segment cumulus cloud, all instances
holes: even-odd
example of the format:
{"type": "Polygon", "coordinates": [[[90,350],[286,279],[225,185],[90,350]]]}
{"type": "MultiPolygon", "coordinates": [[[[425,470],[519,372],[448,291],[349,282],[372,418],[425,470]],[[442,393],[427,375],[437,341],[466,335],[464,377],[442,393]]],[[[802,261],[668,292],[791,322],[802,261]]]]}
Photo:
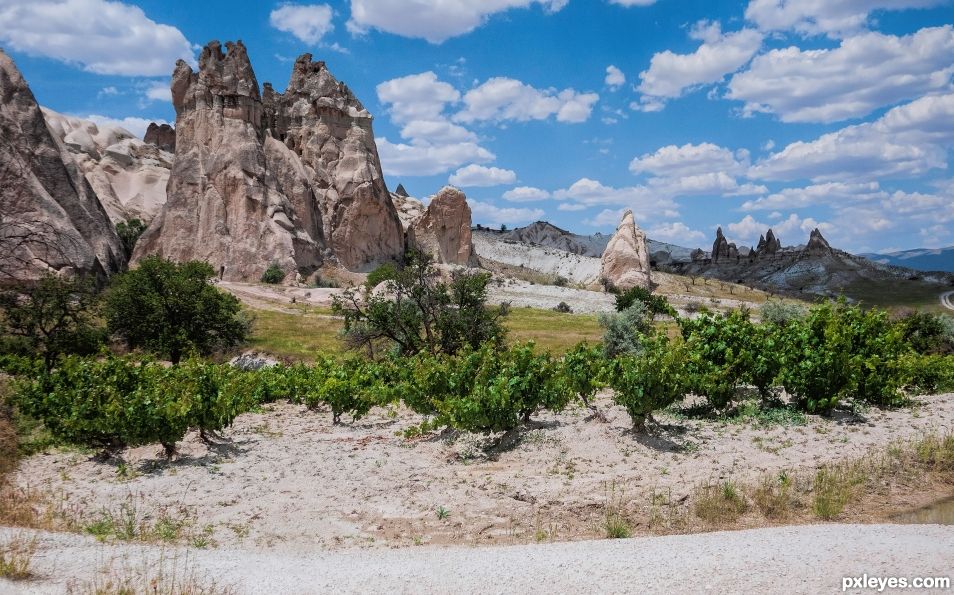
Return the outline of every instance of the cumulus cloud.
{"type": "Polygon", "coordinates": [[[682,244],[693,242],[697,242],[705,240],[706,236],[703,232],[689,228],[686,224],[680,221],[675,221],[654,226],[647,230],[648,236],[655,240],[666,241],[671,243],[682,244]]]}
{"type": "Polygon", "coordinates": [[[616,90],[626,82],[626,77],[622,70],[612,64],[606,68],[605,84],[612,90],[616,90]]]}
{"type": "Polygon", "coordinates": [[[543,120],[555,115],[557,121],[571,123],[580,123],[589,119],[594,105],[599,100],[599,95],[592,93],[579,93],[572,89],[557,90],[553,89],[537,89],[518,80],[504,77],[495,77],[468,91],[463,97],[464,109],[455,116],[455,120],[461,122],[514,120],[518,121],[543,120]]]}
{"type": "Polygon", "coordinates": [[[746,114],[761,112],[777,114],[783,122],[830,122],[867,115],[877,108],[952,88],[951,79],[954,74],[954,27],[947,25],[943,27],[926,28],[910,35],[899,37],[871,32],[845,39],[836,49],[802,50],[796,47],[773,50],[755,58],[749,69],[734,76],[729,83],[727,97],[746,102],[743,109],[746,114]]]}
{"type": "Polygon", "coordinates": [[[377,85],[376,90],[379,100],[388,106],[389,113],[395,122],[404,122],[415,120],[438,120],[446,106],[460,100],[460,93],[450,84],[439,80],[434,72],[428,71],[423,73],[388,80],[377,85]]]}
{"type": "Polygon", "coordinates": [[[660,111],[666,99],[677,98],[694,87],[721,82],[725,76],[734,72],[746,64],[761,47],[763,34],[751,28],[724,34],[718,23],[703,22],[696,25],[692,31],[692,37],[704,41],[695,52],[688,54],[677,54],[669,50],[658,53],[652,57],[649,68],[640,74],[640,83],[636,89],[643,95],[638,103],[634,102],[632,108],[644,111],[660,111]]]}
{"type": "Polygon", "coordinates": [[[32,0],[26,3],[3,0],[0,4],[0,40],[11,49],[80,66],[85,70],[97,74],[131,76],[157,76],[172,73],[176,60],[183,59],[194,65],[194,52],[191,44],[177,28],[158,23],[148,18],[141,8],[120,2],[104,0],[32,0]]]}
{"type": "Polygon", "coordinates": [[[409,144],[403,143],[392,143],[385,137],[376,139],[384,173],[391,175],[404,175],[417,176],[441,174],[467,163],[484,163],[493,161],[496,157],[493,153],[473,142],[467,142],[444,144],[434,144],[416,139],[409,144]]]}
{"type": "Polygon", "coordinates": [[[499,207],[490,203],[469,199],[468,203],[471,208],[473,223],[489,224],[495,226],[502,224],[513,226],[523,224],[542,219],[546,213],[540,208],[525,208],[499,207]]]}
{"type": "Polygon", "coordinates": [[[787,180],[808,179],[815,182],[872,180],[876,178],[917,176],[934,169],[947,168],[948,147],[954,144],[954,94],[926,96],[893,109],[875,121],[843,128],[812,141],[797,141],[751,167],[749,177],[765,180],[787,180]]]}
{"type": "Polygon", "coordinates": [[[742,210],[749,211],[784,209],[798,209],[824,205],[842,204],[880,199],[886,197],[887,193],[881,189],[878,182],[845,183],[841,182],[830,182],[826,183],[794,188],[787,188],[763,197],[743,203],[742,210]]]}
{"type": "Polygon", "coordinates": [[[522,186],[514,188],[503,193],[502,197],[506,200],[513,202],[532,202],[550,199],[552,195],[549,191],[534,187],[522,186]]]}
{"type": "Polygon", "coordinates": [[[698,144],[688,143],[682,146],[671,145],[662,147],[653,153],[634,158],[628,167],[632,173],[646,173],[663,177],[687,176],[715,172],[738,173],[743,172],[749,166],[749,153],[745,150],[732,151],[714,144],[705,142],[698,144]]]}
{"type": "Polygon", "coordinates": [[[588,206],[599,206],[608,205],[621,206],[632,209],[637,218],[643,220],[658,216],[674,217],[678,215],[677,206],[671,197],[644,186],[616,187],[605,185],[598,181],[588,178],[582,178],[567,188],[553,192],[553,197],[559,200],[566,200],[573,204],[588,206]]]}
{"type": "Polygon", "coordinates": [[[793,31],[806,35],[824,34],[834,37],[850,35],[866,28],[871,13],[878,10],[900,10],[929,7],[942,4],[945,0],[751,0],[746,8],[745,15],[746,19],[754,23],[763,31],[793,31]]]}
{"type": "Polygon", "coordinates": [[[439,44],[450,38],[468,33],[485,23],[488,18],[495,14],[512,9],[539,5],[549,12],[560,11],[570,0],[482,0],[478,2],[471,0],[350,0],[351,17],[346,26],[352,33],[361,34],[374,29],[406,37],[426,39],[430,43],[439,44]]]}
{"type": "Polygon", "coordinates": [[[791,238],[790,240],[785,241],[785,245],[793,245],[805,243],[812,230],[818,227],[824,234],[833,231],[834,227],[831,223],[819,221],[811,217],[802,218],[795,214],[790,214],[788,218],[771,224],[760,222],[750,215],[746,215],[739,221],[730,223],[726,226],[728,239],[740,246],[753,246],[757,244],[759,237],[771,227],[778,239],[791,238]]]}
{"type": "Polygon", "coordinates": [[[280,31],[289,33],[306,44],[315,45],[319,43],[323,37],[334,30],[332,8],[326,4],[299,5],[293,4],[285,4],[273,10],[270,14],[269,21],[271,26],[280,31]]]}
{"type": "Polygon", "coordinates": [[[448,179],[450,184],[460,187],[488,187],[515,183],[517,178],[515,171],[493,167],[488,167],[472,164],[459,169],[448,179]]]}

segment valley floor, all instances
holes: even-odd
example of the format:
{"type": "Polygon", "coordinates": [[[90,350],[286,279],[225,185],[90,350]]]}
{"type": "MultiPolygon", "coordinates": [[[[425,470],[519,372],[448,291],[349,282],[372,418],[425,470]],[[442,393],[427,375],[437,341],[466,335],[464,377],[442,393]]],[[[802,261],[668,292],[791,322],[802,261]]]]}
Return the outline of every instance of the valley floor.
{"type": "MultiPolygon", "coordinates": [[[[39,534],[41,553],[35,561],[42,579],[29,583],[0,583],[3,593],[44,594],[62,593],[73,584],[82,589],[106,560],[114,560],[113,577],[133,577],[136,569],[150,568],[145,577],[176,575],[181,583],[215,584],[238,595],[328,593],[686,593],[741,592],[764,593],[841,593],[844,577],[951,577],[954,544],[949,527],[884,525],[827,525],[777,528],[693,535],[486,548],[423,548],[373,552],[366,551],[281,553],[240,549],[202,550],[162,549],[154,546],[102,545],[87,537],[59,534],[39,534]]],[[[0,540],[13,533],[0,528],[0,540]]],[[[852,588],[848,592],[877,592],[852,588]]]]}

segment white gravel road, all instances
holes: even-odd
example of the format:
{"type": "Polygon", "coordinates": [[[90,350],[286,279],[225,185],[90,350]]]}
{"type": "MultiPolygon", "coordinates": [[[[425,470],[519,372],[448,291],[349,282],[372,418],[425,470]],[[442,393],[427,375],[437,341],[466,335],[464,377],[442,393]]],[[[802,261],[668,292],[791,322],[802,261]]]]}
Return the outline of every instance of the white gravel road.
{"type": "Polygon", "coordinates": [[[941,305],[947,309],[954,310],[954,291],[949,291],[940,295],[940,299],[941,305]]]}
{"type": "MultiPolygon", "coordinates": [[[[954,528],[935,525],[816,525],[690,535],[482,548],[417,548],[301,553],[230,550],[162,550],[150,546],[104,545],[83,536],[41,533],[35,565],[42,578],[30,583],[14,584],[0,580],[0,593],[64,593],[69,580],[89,581],[97,570],[110,561],[129,568],[155,567],[155,560],[175,561],[180,570],[187,565],[195,577],[214,577],[216,585],[233,587],[238,594],[373,593],[708,593],[737,592],[760,593],[841,593],[843,576],[954,576],[954,528]]],[[[8,538],[14,531],[0,528],[0,538],[8,538]]]]}

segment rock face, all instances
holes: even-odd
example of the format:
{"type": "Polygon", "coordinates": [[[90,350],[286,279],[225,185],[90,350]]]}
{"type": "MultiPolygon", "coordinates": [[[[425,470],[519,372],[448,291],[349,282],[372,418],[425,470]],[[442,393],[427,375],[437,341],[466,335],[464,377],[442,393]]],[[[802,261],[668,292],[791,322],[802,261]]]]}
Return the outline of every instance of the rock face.
{"type": "Polygon", "coordinates": [[[96,193],[113,223],[138,218],[148,225],[166,202],[166,189],[174,156],[152,144],[139,140],[130,132],[120,127],[98,125],[93,122],[63,115],[45,108],[41,108],[48,126],[53,135],[62,141],[96,193]]]}
{"type": "Polygon", "coordinates": [[[422,218],[426,209],[425,205],[420,200],[407,196],[403,196],[396,192],[391,194],[391,198],[403,228],[406,233],[415,222],[422,218]]]}
{"type": "Polygon", "coordinates": [[[711,256],[713,263],[724,262],[728,261],[733,262],[738,260],[739,256],[739,251],[736,245],[728,242],[723,233],[721,227],[718,227],[717,234],[713,246],[711,256]]]}
{"type": "Polygon", "coordinates": [[[443,188],[430,202],[422,217],[411,225],[408,230],[408,242],[416,244],[433,257],[435,262],[441,264],[450,264],[470,267],[478,265],[472,238],[471,225],[471,212],[463,192],[450,186],[443,188]]]}
{"type": "Polygon", "coordinates": [[[0,50],[0,281],[34,279],[46,273],[89,274],[102,278],[123,268],[126,262],[122,245],[102,205],[65,145],[52,134],[30,89],[11,59],[0,50]]]}
{"type": "Polygon", "coordinates": [[[409,198],[410,196],[407,191],[404,187],[403,184],[399,184],[393,194],[399,197],[404,198],[409,198]]]}
{"type": "Polygon", "coordinates": [[[622,290],[626,290],[637,286],[649,289],[651,285],[650,264],[646,236],[644,232],[636,226],[632,211],[627,209],[615,233],[610,240],[602,256],[601,263],[601,277],[604,282],[622,290]]]}
{"type": "Polygon", "coordinates": [[[175,161],[168,189],[168,202],[155,226],[150,227],[137,246],[135,259],[147,254],[160,254],[175,260],[199,259],[211,262],[227,280],[257,280],[271,263],[277,263],[286,273],[286,279],[309,276],[325,263],[361,273],[404,254],[404,231],[384,182],[371,124],[372,118],[348,88],[331,76],[323,62],[313,62],[309,53],[298,58],[285,93],[278,93],[266,82],[261,93],[243,43],[227,43],[225,53],[218,42],[210,42],[202,52],[198,73],[180,61],[172,78],[173,103],[177,111],[175,161]]]}
{"type": "Polygon", "coordinates": [[[819,229],[816,228],[811,232],[809,240],[803,252],[804,255],[813,257],[829,255],[832,254],[833,250],[827,241],[822,235],[819,229]]]}
{"type": "Polygon", "coordinates": [[[243,43],[227,43],[225,53],[218,42],[210,42],[201,53],[198,73],[180,59],[172,76],[172,96],[176,114],[176,152],[167,192],[167,202],[157,219],[137,243],[133,261],[153,253],[176,261],[201,260],[209,262],[224,280],[257,281],[270,264],[275,263],[291,277],[298,273],[308,276],[322,264],[323,244],[319,225],[308,226],[309,212],[298,212],[285,191],[304,201],[314,200],[305,172],[294,164],[280,163],[290,152],[266,144],[263,130],[263,108],[258,85],[243,43]]]}
{"type": "Polygon", "coordinates": [[[385,184],[372,128],[372,117],[346,85],[336,80],[321,61],[313,62],[311,54],[304,54],[296,60],[290,81],[284,93],[278,93],[266,82],[263,94],[264,124],[271,135],[285,145],[302,163],[320,203],[323,236],[328,248],[342,266],[353,271],[366,271],[383,262],[401,257],[404,249],[403,229],[385,184]]]}
{"type": "Polygon", "coordinates": [[[764,236],[760,236],[759,242],[754,252],[754,256],[757,258],[763,258],[775,256],[782,248],[780,240],[775,235],[771,227],[764,236]]]}
{"type": "Polygon", "coordinates": [[[160,150],[168,152],[174,152],[176,139],[175,134],[175,128],[167,124],[157,124],[154,122],[149,124],[143,139],[145,143],[157,146],[160,150]]]}

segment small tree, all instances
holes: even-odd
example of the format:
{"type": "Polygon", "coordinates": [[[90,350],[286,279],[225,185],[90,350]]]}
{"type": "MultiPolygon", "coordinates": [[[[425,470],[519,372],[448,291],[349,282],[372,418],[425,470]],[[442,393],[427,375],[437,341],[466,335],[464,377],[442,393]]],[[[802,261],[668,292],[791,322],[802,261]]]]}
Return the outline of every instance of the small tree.
{"type": "Polygon", "coordinates": [[[15,351],[18,342],[25,353],[41,355],[47,369],[51,369],[59,355],[71,353],[83,355],[96,352],[105,339],[105,333],[95,322],[92,310],[95,300],[92,284],[83,279],[63,279],[49,274],[34,283],[26,284],[0,292],[0,327],[15,351]]]}
{"type": "Polygon", "coordinates": [[[191,349],[203,354],[208,354],[216,349],[232,347],[245,341],[250,330],[250,321],[242,315],[240,303],[237,298],[214,287],[208,281],[214,277],[214,271],[209,264],[196,261],[177,264],[154,255],[142,260],[138,267],[114,278],[105,298],[105,316],[109,331],[119,336],[132,348],[141,348],[167,357],[175,364],[191,349]]]}
{"type": "Polygon", "coordinates": [[[146,226],[139,218],[134,218],[127,221],[118,223],[116,227],[117,234],[122,242],[126,253],[127,257],[131,255],[140,236],[144,233],[146,226]]]}
{"type": "Polygon", "coordinates": [[[645,339],[653,334],[653,323],[652,316],[645,304],[637,301],[621,312],[615,313],[600,313],[599,318],[599,325],[604,328],[603,348],[605,357],[612,358],[625,354],[632,354],[639,351],[645,339]]]}
{"type": "Polygon", "coordinates": [[[350,348],[367,350],[372,357],[380,347],[392,347],[401,355],[413,355],[421,352],[454,354],[466,346],[476,349],[485,342],[501,345],[505,332],[499,320],[504,310],[487,308],[487,287],[491,275],[484,273],[454,272],[449,283],[443,280],[428,255],[418,249],[412,249],[407,253],[404,267],[390,272],[385,281],[385,292],[375,292],[367,286],[354,290],[349,290],[334,298],[333,312],[344,317],[343,335],[350,348]]]}
{"type": "Polygon", "coordinates": [[[268,284],[280,284],[285,278],[285,273],[277,263],[271,263],[261,277],[261,282],[268,284]]]}
{"type": "Polygon", "coordinates": [[[634,431],[643,433],[646,429],[646,421],[652,421],[652,412],[666,407],[682,398],[687,392],[687,374],[685,364],[685,352],[681,345],[671,343],[663,336],[646,341],[642,351],[635,355],[622,357],[614,361],[609,372],[610,384],[615,393],[614,400],[626,409],[633,421],[634,431]]]}

